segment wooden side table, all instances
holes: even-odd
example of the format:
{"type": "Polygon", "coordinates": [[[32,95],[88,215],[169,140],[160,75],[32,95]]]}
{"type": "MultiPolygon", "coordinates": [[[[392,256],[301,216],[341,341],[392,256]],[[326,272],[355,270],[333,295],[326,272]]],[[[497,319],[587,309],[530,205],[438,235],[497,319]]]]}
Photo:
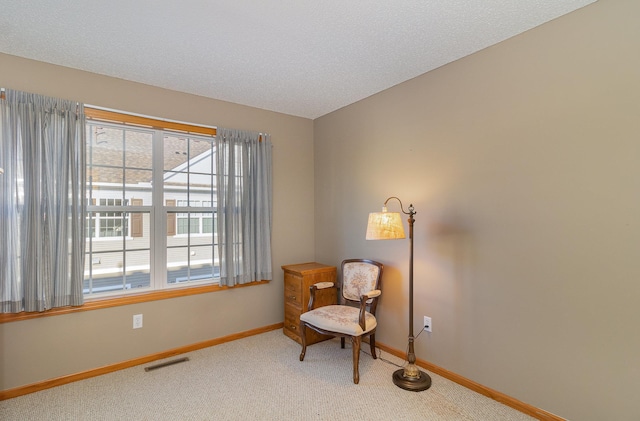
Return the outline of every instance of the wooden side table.
{"type": "MultiPolygon", "coordinates": [[[[314,262],[281,266],[284,272],[284,324],[283,333],[300,344],[302,343],[299,330],[300,315],[307,310],[310,294],[310,286],[319,282],[331,282],[336,283],[337,270],[335,266],[330,266],[314,262]]],[[[316,291],[315,307],[337,304],[337,288],[329,288],[316,291]]],[[[332,338],[332,336],[319,334],[311,329],[306,329],[306,341],[307,345],[315,343],[332,338]]]]}

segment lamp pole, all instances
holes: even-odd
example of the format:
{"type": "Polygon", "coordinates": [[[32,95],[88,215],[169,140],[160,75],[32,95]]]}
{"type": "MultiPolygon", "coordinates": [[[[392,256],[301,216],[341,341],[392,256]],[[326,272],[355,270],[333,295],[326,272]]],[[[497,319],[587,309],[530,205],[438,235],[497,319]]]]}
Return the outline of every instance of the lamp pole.
{"type": "Polygon", "coordinates": [[[413,299],[414,292],[413,289],[413,273],[414,247],[414,227],[415,217],[414,219],[415,212],[412,204],[409,205],[409,217],[408,221],[409,225],[410,252],[409,275],[409,331],[408,344],[409,348],[407,357],[410,364],[414,364],[416,359],[414,349],[413,316],[414,318],[413,299]]]}
{"type": "Polygon", "coordinates": [[[415,211],[412,204],[408,207],[409,212],[405,212],[401,201],[396,197],[391,197],[385,202],[385,206],[389,199],[395,198],[399,201],[403,213],[408,215],[410,247],[409,266],[409,330],[407,360],[408,364],[403,368],[396,370],[393,374],[393,382],[400,388],[411,391],[422,391],[428,389],[431,385],[431,379],[429,375],[421,371],[415,364],[416,359],[414,348],[413,319],[413,262],[414,258],[413,254],[415,211]]]}

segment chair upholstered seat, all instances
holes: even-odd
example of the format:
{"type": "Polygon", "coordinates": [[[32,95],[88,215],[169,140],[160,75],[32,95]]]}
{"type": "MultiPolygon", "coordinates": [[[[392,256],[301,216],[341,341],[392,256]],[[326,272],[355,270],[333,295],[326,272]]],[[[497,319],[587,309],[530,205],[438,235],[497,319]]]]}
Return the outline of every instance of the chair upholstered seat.
{"type": "Polygon", "coordinates": [[[301,314],[300,320],[324,330],[343,334],[351,336],[360,336],[371,331],[376,328],[377,324],[376,318],[370,312],[365,312],[365,330],[363,330],[359,324],[359,309],[354,307],[339,305],[331,305],[317,308],[301,314]]]}

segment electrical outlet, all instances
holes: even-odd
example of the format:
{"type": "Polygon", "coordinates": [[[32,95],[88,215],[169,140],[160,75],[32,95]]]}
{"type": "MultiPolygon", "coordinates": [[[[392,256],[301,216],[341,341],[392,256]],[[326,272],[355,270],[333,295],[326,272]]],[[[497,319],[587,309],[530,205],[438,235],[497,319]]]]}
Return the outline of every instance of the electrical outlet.
{"type": "Polygon", "coordinates": [[[143,328],[143,316],[142,314],[138,314],[133,316],[133,329],[143,328]]]}
{"type": "Polygon", "coordinates": [[[432,324],[431,317],[425,316],[424,317],[424,330],[428,332],[432,332],[432,324]]]}

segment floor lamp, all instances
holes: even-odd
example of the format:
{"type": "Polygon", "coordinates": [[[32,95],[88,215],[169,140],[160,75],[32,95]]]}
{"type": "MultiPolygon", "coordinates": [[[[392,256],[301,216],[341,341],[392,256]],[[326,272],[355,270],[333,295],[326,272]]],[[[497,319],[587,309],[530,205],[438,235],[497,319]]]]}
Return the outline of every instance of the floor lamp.
{"type": "Polygon", "coordinates": [[[370,213],[369,216],[366,234],[366,240],[405,239],[405,235],[401,218],[400,213],[387,211],[387,202],[392,199],[397,200],[400,204],[401,209],[404,214],[408,215],[410,247],[409,274],[409,333],[408,342],[407,363],[404,368],[397,370],[393,373],[393,380],[394,384],[403,389],[413,391],[422,391],[428,389],[431,385],[431,379],[429,375],[421,371],[415,364],[416,359],[414,349],[413,320],[413,234],[414,216],[416,213],[412,204],[408,207],[408,212],[406,212],[399,198],[392,196],[385,201],[383,207],[382,212],[370,213]]]}

